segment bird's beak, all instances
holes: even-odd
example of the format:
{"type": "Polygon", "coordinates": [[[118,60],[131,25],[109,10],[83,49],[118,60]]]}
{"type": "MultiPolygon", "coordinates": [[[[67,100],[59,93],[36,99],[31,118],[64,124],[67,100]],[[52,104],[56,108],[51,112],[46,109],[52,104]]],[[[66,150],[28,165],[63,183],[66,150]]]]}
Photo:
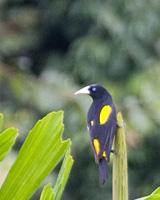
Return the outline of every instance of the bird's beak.
{"type": "Polygon", "coordinates": [[[90,94],[89,87],[90,86],[87,86],[83,88],[74,93],[74,95],[81,94],[90,94]]]}

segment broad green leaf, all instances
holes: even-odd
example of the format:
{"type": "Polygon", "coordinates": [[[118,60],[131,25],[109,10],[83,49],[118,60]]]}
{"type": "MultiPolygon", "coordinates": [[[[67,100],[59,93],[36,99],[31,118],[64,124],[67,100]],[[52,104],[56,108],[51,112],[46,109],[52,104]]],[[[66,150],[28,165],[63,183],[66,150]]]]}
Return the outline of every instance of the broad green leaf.
{"type": "MultiPolygon", "coordinates": [[[[10,129],[6,129],[3,133],[0,134],[0,161],[2,161],[9,152],[10,151],[12,146],[13,146],[18,135],[18,130],[17,130],[13,128],[8,128],[10,129]]],[[[3,116],[0,112],[0,130],[2,125],[3,120],[3,116]]]]}
{"type": "Polygon", "coordinates": [[[160,187],[158,187],[151,195],[144,197],[136,199],[137,200],[159,200],[160,198],[160,187]]]}
{"type": "Polygon", "coordinates": [[[11,128],[4,131],[4,132],[0,134],[0,161],[2,161],[9,152],[10,151],[12,146],[13,146],[18,135],[18,130],[11,128]]]}
{"type": "Polygon", "coordinates": [[[51,189],[51,184],[49,184],[45,186],[41,194],[40,200],[53,200],[54,194],[54,192],[52,188],[51,189]]]}
{"type": "Polygon", "coordinates": [[[71,169],[71,168],[73,164],[73,160],[71,156],[70,155],[70,147],[67,152],[63,161],[63,163],[60,170],[57,180],[55,185],[54,190],[52,189],[50,184],[49,184],[46,186],[44,188],[42,192],[40,200],[52,200],[52,199],[56,200],[60,200],[61,197],[65,186],[69,176],[71,169]],[[52,197],[55,196],[54,198],[52,197]]]}
{"type": "Polygon", "coordinates": [[[44,117],[43,119],[38,121],[35,126],[30,132],[20,151],[18,156],[9,173],[4,183],[0,192],[0,199],[3,200],[9,199],[12,200],[28,200],[46,177],[54,168],[63,157],[71,144],[70,140],[63,141],[62,143],[61,136],[64,128],[62,123],[63,119],[63,111],[53,112],[44,117]]]}
{"type": "Polygon", "coordinates": [[[60,200],[61,197],[67,181],[71,170],[73,164],[73,160],[71,156],[70,155],[70,147],[66,154],[65,158],[62,165],[57,179],[54,189],[54,193],[55,195],[54,200],[60,200]]]}

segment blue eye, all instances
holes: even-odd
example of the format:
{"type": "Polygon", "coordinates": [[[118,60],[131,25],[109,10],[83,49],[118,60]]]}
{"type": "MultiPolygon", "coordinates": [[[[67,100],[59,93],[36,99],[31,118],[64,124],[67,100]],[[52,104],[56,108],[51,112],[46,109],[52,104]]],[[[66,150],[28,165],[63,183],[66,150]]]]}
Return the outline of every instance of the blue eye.
{"type": "Polygon", "coordinates": [[[96,87],[92,87],[92,90],[93,92],[97,90],[96,87]]]}

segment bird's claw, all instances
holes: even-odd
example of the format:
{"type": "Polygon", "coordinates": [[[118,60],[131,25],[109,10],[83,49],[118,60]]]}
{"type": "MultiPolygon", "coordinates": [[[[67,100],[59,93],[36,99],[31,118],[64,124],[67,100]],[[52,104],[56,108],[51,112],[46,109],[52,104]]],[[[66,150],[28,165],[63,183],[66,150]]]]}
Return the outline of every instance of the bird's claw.
{"type": "Polygon", "coordinates": [[[114,155],[119,156],[120,154],[115,151],[116,150],[111,150],[111,151],[114,155]]]}
{"type": "Polygon", "coordinates": [[[117,123],[117,124],[116,124],[118,128],[121,128],[125,125],[124,120],[122,125],[118,124],[118,121],[117,123]]]}

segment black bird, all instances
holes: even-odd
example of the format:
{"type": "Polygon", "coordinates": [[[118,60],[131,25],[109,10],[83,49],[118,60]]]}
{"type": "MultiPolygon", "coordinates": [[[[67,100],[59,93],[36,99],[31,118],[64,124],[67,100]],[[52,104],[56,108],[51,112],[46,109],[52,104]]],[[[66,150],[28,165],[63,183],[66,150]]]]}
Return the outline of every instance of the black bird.
{"type": "Polygon", "coordinates": [[[108,178],[108,168],[107,163],[109,163],[110,159],[110,153],[113,152],[114,154],[114,150],[110,149],[112,148],[113,139],[116,133],[117,122],[116,117],[116,109],[111,96],[105,88],[100,85],[96,84],[92,84],[81,89],[76,92],[75,95],[78,94],[86,94],[90,95],[93,99],[93,102],[88,112],[87,123],[87,125],[90,137],[91,142],[94,150],[95,160],[96,163],[99,164],[99,176],[101,184],[104,184],[105,182],[108,178]]]}

